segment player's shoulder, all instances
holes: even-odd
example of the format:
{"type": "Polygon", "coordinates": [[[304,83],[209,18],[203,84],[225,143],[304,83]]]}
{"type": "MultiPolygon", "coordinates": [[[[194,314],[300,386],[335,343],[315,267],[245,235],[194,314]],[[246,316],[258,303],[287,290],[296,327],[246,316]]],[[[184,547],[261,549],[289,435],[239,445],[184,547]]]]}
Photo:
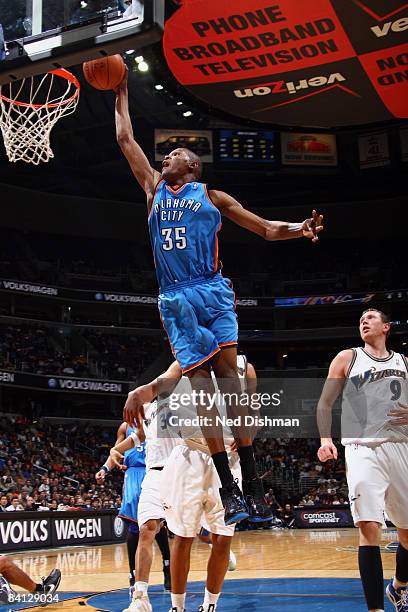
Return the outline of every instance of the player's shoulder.
{"type": "Polygon", "coordinates": [[[122,422],[118,429],[118,432],[116,432],[120,435],[121,434],[126,434],[126,432],[128,428],[128,423],[126,422],[122,422]]]}
{"type": "Polygon", "coordinates": [[[348,348],[342,350],[335,356],[330,365],[329,372],[329,376],[334,377],[346,377],[350,371],[356,359],[357,354],[357,350],[354,348],[348,348]]]}
{"type": "Polygon", "coordinates": [[[344,349],[338,352],[336,356],[335,355],[335,359],[337,359],[340,361],[345,361],[353,359],[357,352],[357,348],[352,347],[350,348],[344,349]]]}

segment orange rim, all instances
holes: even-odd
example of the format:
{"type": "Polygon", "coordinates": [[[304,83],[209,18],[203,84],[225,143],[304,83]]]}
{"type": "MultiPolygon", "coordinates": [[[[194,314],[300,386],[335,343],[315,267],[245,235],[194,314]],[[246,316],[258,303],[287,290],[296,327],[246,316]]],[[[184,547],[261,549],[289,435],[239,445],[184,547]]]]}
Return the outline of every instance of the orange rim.
{"type": "Polygon", "coordinates": [[[0,98],[5,101],[11,104],[24,107],[28,107],[37,109],[46,107],[50,108],[54,108],[68,104],[72,101],[79,96],[80,88],[80,83],[76,77],[71,73],[63,68],[58,68],[47,73],[49,74],[53,74],[60,77],[65,79],[73,84],[77,88],[74,94],[66,100],[59,102],[38,104],[34,104],[23,102],[17,100],[13,100],[1,94],[0,93],[0,98]]]}

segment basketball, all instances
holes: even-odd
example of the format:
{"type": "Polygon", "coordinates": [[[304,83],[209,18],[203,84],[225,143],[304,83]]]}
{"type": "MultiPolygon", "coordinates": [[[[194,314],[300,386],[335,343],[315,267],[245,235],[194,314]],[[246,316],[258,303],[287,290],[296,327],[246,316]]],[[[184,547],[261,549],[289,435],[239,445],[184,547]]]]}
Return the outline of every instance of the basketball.
{"type": "Polygon", "coordinates": [[[126,70],[126,66],[122,58],[119,54],[117,54],[86,62],[83,65],[83,71],[86,81],[93,87],[99,90],[110,90],[115,88],[121,83],[125,76],[126,70]]]}

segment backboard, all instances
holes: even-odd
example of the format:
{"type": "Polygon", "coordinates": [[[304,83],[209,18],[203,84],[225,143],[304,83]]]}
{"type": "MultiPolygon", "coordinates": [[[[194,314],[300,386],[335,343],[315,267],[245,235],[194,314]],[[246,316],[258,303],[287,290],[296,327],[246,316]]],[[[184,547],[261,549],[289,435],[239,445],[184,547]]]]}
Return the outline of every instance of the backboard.
{"type": "Polygon", "coordinates": [[[3,27],[6,47],[6,57],[0,64],[0,84],[62,67],[66,68],[98,57],[124,52],[130,48],[137,49],[161,39],[164,21],[164,0],[12,0],[0,0],[0,23],[3,27]]]}

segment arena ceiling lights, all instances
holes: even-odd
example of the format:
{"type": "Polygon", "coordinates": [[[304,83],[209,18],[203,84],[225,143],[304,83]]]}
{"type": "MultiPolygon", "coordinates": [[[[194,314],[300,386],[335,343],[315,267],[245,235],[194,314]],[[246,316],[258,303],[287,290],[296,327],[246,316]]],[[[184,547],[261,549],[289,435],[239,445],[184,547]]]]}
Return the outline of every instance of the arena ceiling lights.
{"type": "Polygon", "coordinates": [[[182,3],[165,24],[164,51],[168,66],[180,83],[199,99],[212,106],[237,117],[280,126],[302,126],[306,128],[328,128],[373,123],[408,117],[408,3],[402,0],[315,0],[308,2],[293,0],[234,0],[189,0],[182,3]]]}

